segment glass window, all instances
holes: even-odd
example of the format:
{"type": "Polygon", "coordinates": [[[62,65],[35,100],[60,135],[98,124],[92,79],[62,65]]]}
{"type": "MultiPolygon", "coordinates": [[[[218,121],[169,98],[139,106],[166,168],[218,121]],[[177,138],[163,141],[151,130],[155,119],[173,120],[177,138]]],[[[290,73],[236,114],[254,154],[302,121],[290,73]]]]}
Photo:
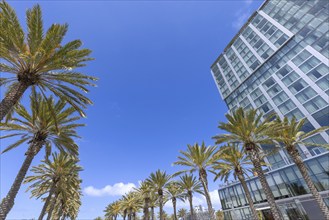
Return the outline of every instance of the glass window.
{"type": "Polygon", "coordinates": [[[322,38],[321,38],[313,44],[313,47],[317,50],[319,51],[324,48],[328,46],[329,44],[329,35],[328,33],[324,35],[323,34],[322,38]]]}
{"type": "Polygon", "coordinates": [[[264,112],[262,113],[266,113],[273,108],[271,106],[269,103],[267,103],[263,105],[259,108],[264,112]]]}
{"type": "Polygon", "coordinates": [[[267,101],[264,95],[262,95],[254,101],[257,107],[258,107],[266,102],[267,102],[267,101]]]}
{"type": "Polygon", "coordinates": [[[252,91],[251,96],[254,100],[262,94],[260,90],[257,88],[253,93],[252,91]]]}
{"type": "Polygon", "coordinates": [[[307,112],[312,113],[319,109],[320,109],[326,106],[328,104],[319,96],[318,96],[304,104],[304,107],[309,111],[307,112]]]}
{"type": "Polygon", "coordinates": [[[311,71],[307,74],[313,81],[315,81],[320,78],[324,75],[328,73],[329,73],[329,69],[326,65],[322,64],[320,65],[316,68],[311,71]]]}
{"type": "Polygon", "coordinates": [[[282,91],[281,87],[277,84],[276,83],[273,87],[268,90],[268,94],[272,97],[279,93],[281,91],[282,91]]]}
{"type": "Polygon", "coordinates": [[[262,201],[262,199],[260,195],[260,192],[258,190],[254,180],[252,180],[249,182],[251,189],[251,190],[254,195],[256,201],[255,202],[257,201],[258,202],[262,201]]]}
{"type": "Polygon", "coordinates": [[[292,72],[288,74],[285,78],[282,79],[284,80],[282,80],[285,85],[287,86],[291,84],[291,83],[295,81],[299,78],[301,77],[296,73],[293,71],[292,72]]]}
{"type": "Polygon", "coordinates": [[[324,91],[328,90],[329,88],[329,74],[327,75],[326,76],[322,78],[317,81],[316,82],[317,85],[324,91]]]}
{"type": "Polygon", "coordinates": [[[265,82],[263,84],[265,88],[269,88],[276,83],[275,82],[273,79],[274,78],[270,78],[265,82]]]}
{"type": "Polygon", "coordinates": [[[308,132],[313,131],[311,130],[315,130],[315,127],[309,122],[310,121],[306,119],[304,124],[301,130],[307,133],[308,132]]]}
{"type": "Polygon", "coordinates": [[[273,178],[277,185],[280,191],[283,196],[288,196],[289,194],[288,189],[287,191],[286,185],[285,185],[283,180],[279,174],[278,172],[276,173],[274,173],[272,174],[273,178]]]}
{"type": "Polygon", "coordinates": [[[328,190],[329,188],[329,175],[326,173],[322,173],[318,174],[315,176],[318,181],[319,187],[320,188],[322,188],[322,190],[328,190]]]}
{"type": "Polygon", "coordinates": [[[287,41],[288,37],[288,36],[284,34],[285,35],[283,35],[274,43],[276,47],[277,46],[278,47],[282,45],[287,41]]]}
{"type": "Polygon", "coordinates": [[[312,55],[306,50],[303,50],[299,55],[295,57],[292,61],[294,63],[298,66],[312,55]]]}
{"type": "Polygon", "coordinates": [[[324,155],[326,156],[323,156],[319,158],[318,159],[319,162],[322,167],[325,171],[325,172],[329,173],[329,157],[328,155],[324,155]]]}
{"type": "Polygon", "coordinates": [[[322,126],[329,126],[329,122],[328,118],[329,112],[329,107],[327,107],[323,109],[318,112],[317,112],[312,115],[315,120],[322,126]]]}
{"type": "Polygon", "coordinates": [[[285,169],[284,172],[286,175],[289,181],[293,181],[297,179],[297,177],[295,173],[294,172],[290,166],[289,168],[285,169]]]}
{"type": "Polygon", "coordinates": [[[316,160],[310,160],[312,161],[307,161],[306,163],[313,174],[318,174],[323,172],[322,167],[321,168],[319,164],[318,164],[316,160]]]}
{"type": "Polygon", "coordinates": [[[303,113],[298,109],[296,109],[287,114],[286,115],[290,120],[294,117],[295,118],[298,120],[304,117],[303,113]]]}
{"type": "Polygon", "coordinates": [[[251,63],[250,67],[253,71],[254,70],[260,65],[260,62],[257,60],[252,64],[251,63]]]}
{"type": "Polygon", "coordinates": [[[300,66],[300,69],[305,73],[309,72],[309,71],[320,63],[320,62],[317,58],[313,57],[312,57],[309,59],[300,66]]]}
{"type": "Polygon", "coordinates": [[[307,84],[304,80],[300,79],[298,81],[294,83],[290,86],[289,87],[290,91],[294,94],[295,94],[300,91],[307,86],[307,84]]]}
{"type": "Polygon", "coordinates": [[[283,77],[284,77],[292,70],[291,67],[290,67],[287,65],[283,67],[278,71],[276,72],[278,73],[276,73],[281,80],[283,77]]]}
{"type": "Polygon", "coordinates": [[[281,114],[285,114],[294,109],[296,106],[291,100],[287,100],[287,101],[279,106],[279,110],[283,113],[281,114]]]}
{"type": "Polygon", "coordinates": [[[256,26],[262,19],[263,21],[263,17],[260,15],[258,13],[252,21],[252,24],[256,26]]]}
{"type": "Polygon", "coordinates": [[[312,98],[317,94],[311,87],[308,87],[296,95],[296,97],[299,101],[299,102],[303,104],[304,103],[312,98]]]}
{"type": "Polygon", "coordinates": [[[274,97],[273,99],[274,103],[278,106],[279,105],[288,99],[288,97],[285,92],[281,92],[281,93],[274,97]]]}
{"type": "Polygon", "coordinates": [[[273,178],[272,180],[272,175],[268,175],[266,179],[274,196],[276,198],[280,197],[281,195],[276,185],[275,184],[273,178]]]}

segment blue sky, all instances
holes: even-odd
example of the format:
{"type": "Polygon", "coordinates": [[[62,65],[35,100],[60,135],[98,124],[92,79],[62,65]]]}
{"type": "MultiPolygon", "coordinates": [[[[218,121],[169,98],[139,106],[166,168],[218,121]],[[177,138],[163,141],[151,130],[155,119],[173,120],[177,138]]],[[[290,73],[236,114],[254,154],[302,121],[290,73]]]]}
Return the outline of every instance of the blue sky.
{"type": "MultiPolygon", "coordinates": [[[[245,1],[39,1],[43,11],[44,21],[46,28],[52,23],[69,23],[69,31],[65,40],[81,39],[85,47],[93,50],[92,56],[97,59],[89,63],[83,72],[99,77],[98,87],[91,90],[89,97],[95,102],[87,111],[88,118],[82,121],[88,125],[79,131],[83,139],[79,140],[81,164],[84,168],[82,174],[84,194],[79,219],[90,219],[103,215],[104,206],[119,198],[121,194],[135,185],[157,169],[165,170],[172,174],[180,168],[171,166],[179,154],[179,150],[185,150],[187,144],[204,141],[209,145],[215,144],[211,137],[220,132],[217,128],[218,122],[225,120],[224,115],[228,109],[221,99],[210,72],[210,66],[237,32],[248,16],[260,6],[262,1],[243,0],[245,1]]],[[[27,146],[22,146],[1,156],[1,177],[0,181],[1,199],[7,193],[22,163],[27,146]]],[[[39,200],[29,199],[30,194],[24,192],[28,186],[24,185],[17,196],[16,203],[8,218],[17,219],[38,217],[42,205],[39,200]]],[[[25,22],[25,11],[38,2],[26,1],[8,1],[16,10],[21,21],[25,22]]],[[[210,175],[210,190],[215,201],[214,208],[219,209],[218,197],[215,191],[220,182],[213,183],[210,175]]],[[[34,160],[33,165],[37,165],[44,156],[42,151],[34,160]]],[[[1,140],[1,149],[14,140],[1,140]]],[[[199,196],[194,203],[205,205],[203,199],[199,196]]],[[[172,212],[168,204],[166,211],[172,212]]],[[[1,88],[2,96],[5,89],[1,88]]]]}

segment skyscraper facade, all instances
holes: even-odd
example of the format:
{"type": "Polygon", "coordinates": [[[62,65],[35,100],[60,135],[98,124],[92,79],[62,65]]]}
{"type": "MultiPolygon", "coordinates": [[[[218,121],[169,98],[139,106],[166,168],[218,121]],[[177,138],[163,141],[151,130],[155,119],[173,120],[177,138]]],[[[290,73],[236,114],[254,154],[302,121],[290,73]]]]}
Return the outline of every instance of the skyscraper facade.
{"type": "MultiPolygon", "coordinates": [[[[267,0],[252,15],[216,60],[211,67],[211,71],[222,98],[228,107],[229,111],[233,111],[239,107],[259,109],[265,117],[275,112],[281,117],[294,117],[298,119],[307,118],[303,130],[307,132],[323,126],[329,126],[329,1],[325,0],[267,0]]],[[[290,216],[298,215],[302,218],[321,218],[321,212],[313,201],[308,189],[300,174],[285,151],[280,151],[264,159],[269,164],[267,178],[279,205],[282,213],[288,219],[297,219],[290,216]]],[[[299,145],[299,150],[309,169],[313,179],[318,189],[329,204],[329,153],[321,147],[299,145]]],[[[223,186],[219,192],[226,219],[241,219],[250,217],[250,211],[238,182],[227,186],[223,186]]],[[[248,184],[257,207],[265,216],[268,212],[268,208],[263,191],[257,178],[249,179],[248,184]]],[[[310,136],[305,142],[321,144],[329,143],[329,131],[310,136]]],[[[264,144],[263,150],[270,150],[273,146],[264,144]]]]}

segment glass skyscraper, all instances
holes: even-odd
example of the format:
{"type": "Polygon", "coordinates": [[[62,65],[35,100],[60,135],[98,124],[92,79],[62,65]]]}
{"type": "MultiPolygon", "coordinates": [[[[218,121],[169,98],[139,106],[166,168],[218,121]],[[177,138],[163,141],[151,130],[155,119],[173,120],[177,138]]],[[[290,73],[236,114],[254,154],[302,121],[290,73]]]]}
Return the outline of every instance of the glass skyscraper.
{"type": "MultiPolygon", "coordinates": [[[[329,126],[329,0],[267,0],[261,6],[249,19],[231,41],[210,68],[221,96],[231,112],[239,107],[259,109],[266,116],[274,112],[281,117],[294,117],[298,119],[307,118],[303,131],[309,131],[324,126],[329,126]]],[[[286,219],[297,219],[290,216],[301,216],[300,219],[321,219],[321,213],[308,194],[308,189],[288,155],[283,149],[277,153],[268,157],[264,160],[269,164],[267,177],[282,212],[286,219]]],[[[299,145],[299,151],[310,169],[310,173],[318,189],[325,199],[329,197],[329,153],[320,147],[299,145]]],[[[241,186],[237,183],[220,188],[219,193],[226,219],[247,219],[249,215],[249,210],[243,195],[241,186]]],[[[255,178],[248,181],[256,206],[266,215],[268,206],[258,180],[255,178]]],[[[312,143],[329,143],[329,130],[308,138],[305,142],[312,143]]],[[[265,151],[270,150],[273,146],[262,146],[265,151]]]]}

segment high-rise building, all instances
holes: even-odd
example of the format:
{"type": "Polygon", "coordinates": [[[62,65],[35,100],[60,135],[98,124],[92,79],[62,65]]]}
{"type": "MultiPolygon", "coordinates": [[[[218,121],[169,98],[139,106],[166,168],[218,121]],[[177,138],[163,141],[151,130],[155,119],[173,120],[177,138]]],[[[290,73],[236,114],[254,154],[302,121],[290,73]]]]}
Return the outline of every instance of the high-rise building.
{"type": "MultiPolygon", "coordinates": [[[[231,112],[239,107],[259,109],[266,116],[274,112],[281,117],[294,117],[298,119],[307,118],[303,131],[310,131],[320,127],[329,125],[329,0],[267,0],[252,15],[216,60],[211,67],[211,71],[221,96],[231,112]]],[[[310,194],[309,190],[295,165],[283,149],[278,152],[264,159],[269,165],[267,175],[267,179],[283,215],[287,219],[307,219],[323,219],[321,212],[310,194]]],[[[321,147],[299,145],[299,150],[307,166],[318,190],[329,206],[329,153],[321,147]]],[[[238,182],[223,186],[218,191],[226,219],[247,219],[251,214],[240,184],[238,182]]],[[[248,185],[257,208],[266,216],[269,211],[265,196],[258,179],[254,177],[247,181],[248,185]]],[[[305,142],[321,144],[329,143],[329,131],[310,136],[305,142]]],[[[264,150],[269,150],[274,146],[262,146],[264,150]]]]}

